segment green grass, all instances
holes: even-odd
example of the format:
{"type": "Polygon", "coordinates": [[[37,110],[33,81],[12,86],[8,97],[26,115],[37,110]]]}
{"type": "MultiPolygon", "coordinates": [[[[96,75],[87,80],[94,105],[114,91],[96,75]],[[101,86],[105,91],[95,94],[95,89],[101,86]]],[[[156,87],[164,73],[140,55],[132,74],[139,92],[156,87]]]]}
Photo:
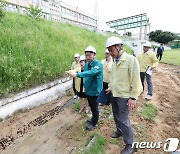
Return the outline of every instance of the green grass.
{"type": "Polygon", "coordinates": [[[147,126],[141,122],[138,124],[133,126],[135,131],[136,131],[135,135],[136,141],[141,142],[146,141],[147,135],[147,126]]]}
{"type": "Polygon", "coordinates": [[[180,49],[174,49],[165,51],[164,52],[162,59],[162,62],[169,64],[178,65],[180,66],[180,49]]]}
{"type": "Polygon", "coordinates": [[[155,116],[156,118],[157,112],[158,111],[156,106],[150,103],[149,104],[145,104],[145,106],[139,111],[139,115],[143,117],[148,120],[152,121],[153,123],[155,116]]]}
{"type": "Polygon", "coordinates": [[[106,116],[110,116],[108,115],[112,113],[112,111],[110,107],[106,109],[103,109],[102,114],[106,116]]]}
{"type": "Polygon", "coordinates": [[[119,143],[119,139],[111,138],[109,141],[110,144],[114,144],[118,145],[119,143]]]}
{"type": "Polygon", "coordinates": [[[88,143],[89,143],[94,136],[95,138],[95,140],[92,144],[88,150],[87,148],[80,153],[84,154],[105,154],[105,149],[106,141],[105,137],[104,137],[97,133],[95,133],[89,138],[88,143]]]}
{"type": "MultiPolygon", "coordinates": [[[[73,61],[73,55],[77,52],[83,54],[84,49],[89,45],[93,45],[97,51],[97,59],[101,60],[104,58],[105,44],[107,37],[101,34],[96,33],[83,28],[68,24],[54,22],[52,21],[41,20],[36,22],[29,19],[29,17],[20,15],[15,13],[6,13],[5,17],[0,24],[0,89],[0,97],[6,97],[15,92],[18,92],[31,87],[34,87],[43,83],[49,82],[62,76],[66,70],[70,69],[70,67],[73,61]]],[[[125,45],[125,51],[130,53],[132,51],[125,45]]]]}
{"type": "Polygon", "coordinates": [[[79,111],[80,109],[80,104],[78,100],[75,100],[74,105],[73,103],[73,108],[75,111],[79,111]]]}

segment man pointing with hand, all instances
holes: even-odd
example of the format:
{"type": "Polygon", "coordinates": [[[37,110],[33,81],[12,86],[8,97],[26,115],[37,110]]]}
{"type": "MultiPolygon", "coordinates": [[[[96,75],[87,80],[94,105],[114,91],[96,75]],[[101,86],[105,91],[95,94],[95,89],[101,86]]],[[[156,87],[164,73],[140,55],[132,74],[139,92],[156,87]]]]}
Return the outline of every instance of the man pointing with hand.
{"type": "Polygon", "coordinates": [[[96,53],[96,49],[92,46],[88,46],[85,50],[86,63],[84,68],[84,72],[79,72],[77,73],[73,71],[70,71],[69,74],[71,77],[75,77],[84,78],[84,83],[85,93],[87,97],[88,102],[91,109],[92,114],[92,118],[87,120],[88,124],[89,125],[85,128],[89,131],[91,131],[97,128],[97,125],[99,117],[98,102],[96,101],[98,96],[102,89],[103,77],[103,68],[102,63],[95,58],[96,53]]]}
{"type": "Polygon", "coordinates": [[[123,44],[120,38],[116,37],[111,37],[107,39],[106,46],[114,60],[114,62],[112,68],[112,72],[110,80],[109,87],[106,91],[107,93],[112,92],[112,108],[114,119],[116,126],[117,129],[115,133],[110,136],[113,138],[117,138],[123,135],[123,139],[126,145],[124,149],[121,152],[121,154],[130,154],[134,153],[137,149],[132,148],[133,140],[133,134],[129,118],[129,111],[133,111],[135,109],[136,105],[136,101],[138,97],[142,91],[142,86],[140,78],[140,71],[139,64],[137,59],[131,55],[129,55],[125,52],[123,50],[123,44]]]}

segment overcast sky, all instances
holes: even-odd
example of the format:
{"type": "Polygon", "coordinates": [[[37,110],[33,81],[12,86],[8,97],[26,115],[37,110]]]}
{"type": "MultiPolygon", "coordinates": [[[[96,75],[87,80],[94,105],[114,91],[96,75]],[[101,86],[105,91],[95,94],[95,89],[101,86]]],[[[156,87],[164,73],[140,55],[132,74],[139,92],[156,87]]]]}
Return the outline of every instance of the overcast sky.
{"type": "MultiPolygon", "coordinates": [[[[158,29],[174,32],[176,33],[180,33],[180,0],[61,0],[63,1],[93,15],[94,15],[95,1],[97,1],[99,10],[99,21],[100,29],[103,30],[107,30],[109,29],[105,22],[126,17],[143,13],[147,13],[148,18],[149,17],[151,24],[151,26],[150,31],[158,29]]],[[[132,31],[133,32],[139,32],[139,28],[132,31]]]]}

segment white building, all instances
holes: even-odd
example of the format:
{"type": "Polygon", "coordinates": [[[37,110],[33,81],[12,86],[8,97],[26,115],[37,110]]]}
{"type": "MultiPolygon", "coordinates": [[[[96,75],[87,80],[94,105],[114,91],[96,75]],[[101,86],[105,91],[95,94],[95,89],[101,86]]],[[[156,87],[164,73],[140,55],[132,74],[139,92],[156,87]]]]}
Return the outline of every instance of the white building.
{"type": "Polygon", "coordinates": [[[61,4],[61,21],[66,22],[68,22],[80,25],[80,26],[89,28],[90,29],[97,29],[97,21],[96,17],[93,16],[87,13],[86,13],[78,8],[76,7],[74,7],[68,4],[61,1],[60,6],[61,4]]]}
{"type": "Polygon", "coordinates": [[[98,24],[97,19],[98,18],[85,12],[76,7],[70,5],[59,0],[7,0],[7,5],[6,10],[9,11],[14,12],[18,12],[24,14],[26,13],[25,8],[29,7],[29,5],[40,6],[38,7],[42,9],[43,16],[41,16],[45,19],[53,20],[59,22],[67,22],[73,24],[79,25],[79,26],[87,28],[93,30],[97,30],[98,24]]]}

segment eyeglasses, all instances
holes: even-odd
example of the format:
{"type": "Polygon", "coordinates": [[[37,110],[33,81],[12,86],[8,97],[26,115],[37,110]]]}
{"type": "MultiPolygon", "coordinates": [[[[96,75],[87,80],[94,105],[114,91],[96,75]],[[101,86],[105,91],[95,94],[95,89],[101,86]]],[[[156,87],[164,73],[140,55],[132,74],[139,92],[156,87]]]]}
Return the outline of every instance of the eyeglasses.
{"type": "Polygon", "coordinates": [[[85,54],[85,57],[92,57],[94,55],[92,54],[85,54]]]}

